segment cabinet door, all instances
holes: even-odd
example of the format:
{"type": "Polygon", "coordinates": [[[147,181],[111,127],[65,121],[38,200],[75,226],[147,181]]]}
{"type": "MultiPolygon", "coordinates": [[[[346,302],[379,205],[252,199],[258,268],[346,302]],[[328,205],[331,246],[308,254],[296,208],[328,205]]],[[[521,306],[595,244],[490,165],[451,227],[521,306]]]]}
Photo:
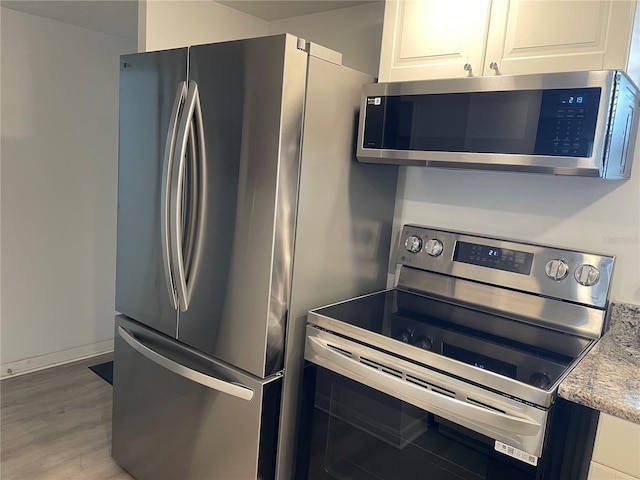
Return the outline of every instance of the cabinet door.
{"type": "Polygon", "coordinates": [[[590,465],[588,480],[637,480],[637,478],[626,475],[617,471],[604,466],[592,461],[590,465]]]}
{"type": "Polygon", "coordinates": [[[481,74],[486,31],[488,23],[490,2],[486,0],[387,0],[385,4],[385,12],[379,76],[379,81],[393,81],[459,77],[481,74]],[[469,64],[471,70],[465,70],[465,64],[469,64]]]}
{"type": "Polygon", "coordinates": [[[493,0],[483,75],[502,74],[515,74],[608,69],[625,69],[627,62],[636,1],[618,0],[601,1],[587,0],[558,0],[554,1],[528,0],[493,0]]]}
{"type": "Polygon", "coordinates": [[[615,471],[602,466],[594,462],[591,462],[589,471],[588,480],[616,480],[615,471]]]}
{"type": "Polygon", "coordinates": [[[599,421],[593,456],[593,461],[616,470],[618,472],[622,472],[634,478],[640,478],[640,425],[606,414],[601,414],[599,421]]]}

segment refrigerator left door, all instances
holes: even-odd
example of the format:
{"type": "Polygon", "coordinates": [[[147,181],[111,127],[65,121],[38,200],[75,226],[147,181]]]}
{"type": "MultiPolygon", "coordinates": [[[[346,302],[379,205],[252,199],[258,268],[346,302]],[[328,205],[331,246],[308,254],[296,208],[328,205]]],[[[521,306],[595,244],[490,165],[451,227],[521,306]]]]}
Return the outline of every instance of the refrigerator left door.
{"type": "Polygon", "coordinates": [[[251,376],[162,335],[158,334],[122,316],[116,318],[113,392],[112,457],[137,480],[247,480],[252,479],[271,480],[275,479],[275,456],[282,377],[278,376],[262,379],[251,376]]]}
{"type": "Polygon", "coordinates": [[[128,55],[120,58],[119,147],[118,199],[116,287],[116,310],[154,329],[171,336],[176,337],[177,316],[168,257],[168,241],[163,234],[166,226],[162,219],[167,213],[163,186],[169,181],[172,145],[186,87],[188,48],[128,55]]]}

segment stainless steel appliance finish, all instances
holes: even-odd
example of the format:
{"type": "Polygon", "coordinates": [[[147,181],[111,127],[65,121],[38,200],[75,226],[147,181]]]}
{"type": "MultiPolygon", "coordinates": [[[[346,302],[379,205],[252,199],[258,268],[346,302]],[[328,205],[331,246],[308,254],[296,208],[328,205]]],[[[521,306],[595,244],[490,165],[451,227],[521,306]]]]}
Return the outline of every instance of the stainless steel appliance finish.
{"type": "Polygon", "coordinates": [[[116,308],[122,315],[116,321],[113,428],[113,457],[138,479],[201,478],[221,479],[276,478],[291,477],[300,370],[304,341],[304,319],[309,308],[379,289],[385,286],[397,167],[360,164],[355,161],[353,142],[361,86],[372,78],[339,65],[339,55],[289,35],[279,35],[121,57],[119,185],[116,308]]]}
{"type": "Polygon", "coordinates": [[[256,472],[274,470],[276,439],[273,432],[277,426],[282,378],[277,376],[261,379],[234,368],[183,344],[180,344],[120,315],[116,320],[117,335],[115,341],[118,357],[114,365],[114,405],[114,421],[112,437],[112,455],[135,479],[209,478],[213,479],[256,478],[256,472]]]}
{"type": "Polygon", "coordinates": [[[486,77],[370,84],[365,86],[362,94],[357,154],[359,161],[450,168],[496,170],[596,177],[608,179],[628,179],[630,174],[638,123],[639,90],[624,72],[617,71],[578,72],[486,77]],[[428,109],[419,107],[425,101],[433,102],[428,109]],[[392,108],[386,104],[392,101],[399,104],[392,108]]]}
{"type": "MultiPolygon", "coordinates": [[[[614,257],[534,244],[405,224],[401,235],[396,260],[401,265],[396,288],[363,296],[310,311],[308,319],[305,358],[323,369],[421,409],[423,413],[443,419],[495,442],[496,449],[515,449],[521,459],[533,465],[542,457],[559,383],[589,350],[604,331],[614,257]]],[[[352,402],[358,395],[342,393],[337,401],[352,402]]],[[[339,415],[340,421],[355,422],[339,415]]]]}
{"type": "Polygon", "coordinates": [[[309,361],[426,410],[461,425],[537,456],[541,455],[546,425],[546,412],[534,406],[502,396],[497,396],[433,370],[363,346],[310,325],[307,332],[307,345],[305,357],[309,361]]]}
{"type": "Polygon", "coordinates": [[[177,126],[179,104],[174,106],[177,86],[183,87],[186,80],[187,48],[165,52],[154,52],[135,57],[135,65],[125,59],[121,62],[119,140],[118,217],[116,284],[116,310],[140,321],[167,335],[175,336],[177,316],[173,288],[170,295],[166,288],[165,257],[168,243],[161,234],[160,198],[164,195],[161,188],[168,185],[163,171],[165,150],[172,151],[171,144],[167,150],[165,146],[168,131],[172,132],[177,126]]]}

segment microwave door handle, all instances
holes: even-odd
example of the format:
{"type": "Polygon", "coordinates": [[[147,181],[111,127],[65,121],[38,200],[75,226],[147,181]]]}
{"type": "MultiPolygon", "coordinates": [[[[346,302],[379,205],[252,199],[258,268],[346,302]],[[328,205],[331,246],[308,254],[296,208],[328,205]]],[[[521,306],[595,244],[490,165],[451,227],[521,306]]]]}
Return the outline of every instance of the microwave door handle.
{"type": "Polygon", "coordinates": [[[205,374],[187,367],[160,354],[143,344],[122,326],[118,326],[118,335],[130,346],[139,353],[151,361],[164,368],[184,378],[220,392],[225,393],[246,401],[251,401],[254,396],[254,390],[244,385],[230,382],[205,374]]]}
{"type": "Polygon", "coordinates": [[[192,118],[198,98],[198,87],[194,81],[190,81],[185,103],[177,134],[178,142],[175,147],[173,168],[171,177],[170,212],[169,216],[170,222],[170,241],[172,249],[172,265],[175,278],[175,286],[178,299],[179,309],[183,312],[187,310],[189,305],[189,299],[187,294],[186,273],[183,251],[183,214],[184,200],[183,196],[187,148],[192,127],[192,118]]]}
{"type": "Polygon", "coordinates": [[[165,283],[168,291],[170,302],[173,308],[177,308],[178,304],[174,285],[173,274],[171,264],[171,252],[169,227],[170,223],[169,217],[170,203],[171,176],[174,162],[174,151],[177,134],[179,117],[182,106],[187,93],[186,82],[179,83],[173,102],[169,124],[166,137],[162,170],[161,197],[160,207],[161,233],[161,243],[163,266],[165,277],[165,283]]]}
{"type": "Polygon", "coordinates": [[[534,436],[541,430],[541,424],[529,418],[516,416],[501,412],[491,410],[464,402],[423,388],[365,365],[332,349],[319,339],[312,337],[307,337],[307,345],[314,354],[312,358],[305,357],[312,362],[346,376],[366,385],[372,386],[386,393],[399,392],[413,399],[412,404],[424,409],[435,408],[459,418],[464,418],[496,428],[527,436],[534,436]]]}

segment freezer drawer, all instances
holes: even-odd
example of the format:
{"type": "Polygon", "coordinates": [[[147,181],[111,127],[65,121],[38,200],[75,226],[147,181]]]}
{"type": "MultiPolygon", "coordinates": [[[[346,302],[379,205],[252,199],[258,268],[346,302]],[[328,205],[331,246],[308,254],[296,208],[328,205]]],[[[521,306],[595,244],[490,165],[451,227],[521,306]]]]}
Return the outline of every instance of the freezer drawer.
{"type": "Polygon", "coordinates": [[[116,317],[113,406],[112,457],[137,480],[186,479],[227,480],[274,479],[277,424],[282,378],[276,376],[263,380],[250,376],[146,328],[124,316],[116,317]]]}

